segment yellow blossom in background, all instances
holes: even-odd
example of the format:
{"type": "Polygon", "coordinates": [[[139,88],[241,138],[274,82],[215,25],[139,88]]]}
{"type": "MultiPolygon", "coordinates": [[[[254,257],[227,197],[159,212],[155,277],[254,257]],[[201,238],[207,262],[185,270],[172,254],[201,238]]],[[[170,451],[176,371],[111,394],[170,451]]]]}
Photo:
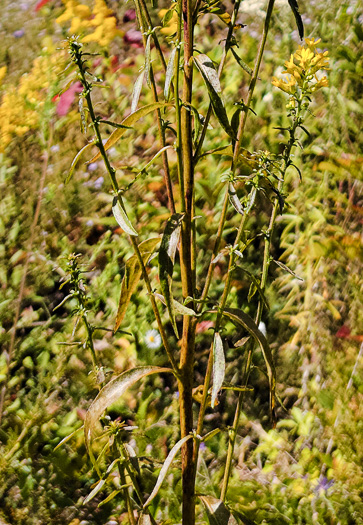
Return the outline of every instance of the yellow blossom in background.
{"type": "Polygon", "coordinates": [[[49,88],[57,83],[61,72],[64,68],[67,60],[67,55],[65,51],[54,52],[48,41],[48,52],[34,60],[30,71],[21,77],[18,86],[13,86],[6,91],[3,96],[0,103],[0,151],[4,151],[10,143],[14,136],[20,137],[32,129],[38,129],[40,122],[42,109],[46,100],[49,95],[49,88]]]}
{"type": "Polygon", "coordinates": [[[311,93],[322,87],[326,87],[328,83],[327,77],[317,78],[316,73],[321,70],[329,70],[329,60],[328,51],[320,52],[317,50],[317,46],[320,42],[320,39],[316,41],[313,39],[305,39],[306,45],[300,46],[296,52],[290,56],[290,60],[284,63],[286,70],[282,73],[287,76],[287,81],[273,77],[272,84],[290,95],[295,95],[299,89],[307,93],[311,93]]]}
{"type": "MultiPolygon", "coordinates": [[[[166,26],[161,29],[160,30],[161,33],[168,36],[174,34],[177,30],[178,16],[175,10],[174,10],[172,14],[172,16],[168,23],[167,22],[166,26]]],[[[162,20],[166,14],[168,10],[167,9],[163,9],[159,11],[158,15],[162,20]]]]}
{"type": "Polygon", "coordinates": [[[0,87],[6,75],[7,71],[7,67],[5,66],[4,66],[0,68],[0,87]]]}
{"type": "Polygon", "coordinates": [[[81,3],[76,0],[63,0],[66,9],[63,14],[57,18],[57,23],[64,25],[70,21],[69,34],[77,34],[84,43],[97,42],[100,46],[105,47],[109,45],[116,36],[123,33],[117,29],[117,21],[111,9],[108,8],[104,0],[95,0],[93,10],[86,5],[81,3]],[[85,34],[91,29],[91,33],[85,34]]]}

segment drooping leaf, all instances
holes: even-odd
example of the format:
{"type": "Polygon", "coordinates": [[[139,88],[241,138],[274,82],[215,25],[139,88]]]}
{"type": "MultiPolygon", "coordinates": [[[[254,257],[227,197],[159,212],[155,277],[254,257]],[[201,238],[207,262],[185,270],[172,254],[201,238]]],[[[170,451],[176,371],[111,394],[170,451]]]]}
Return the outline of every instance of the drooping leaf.
{"type": "Polygon", "coordinates": [[[115,196],[113,200],[112,207],[112,211],[115,218],[120,227],[128,234],[132,236],[138,236],[137,231],[133,227],[127,215],[127,214],[122,205],[121,205],[117,196],[115,196]]]}
{"type": "Polygon", "coordinates": [[[119,494],[122,492],[122,489],[117,489],[119,490],[114,490],[103,500],[98,504],[98,507],[100,507],[106,504],[113,499],[119,494]]]}
{"type": "Polygon", "coordinates": [[[145,74],[145,70],[142,70],[137,79],[134,86],[132,94],[131,110],[131,114],[135,112],[137,109],[142,87],[145,74]]]}
{"type": "Polygon", "coordinates": [[[172,278],[176,251],[179,240],[181,228],[181,222],[185,214],[175,213],[168,219],[163,236],[159,252],[158,260],[159,264],[159,276],[161,289],[165,299],[170,319],[176,336],[179,337],[175,319],[175,308],[172,293],[172,278]]]}
{"type": "MultiPolygon", "coordinates": [[[[179,302],[174,299],[173,300],[173,301],[175,312],[181,315],[196,316],[197,316],[196,312],[192,309],[185,306],[179,302]]],[[[166,306],[166,302],[164,296],[160,294],[156,293],[154,295],[166,306]]]]}
{"type": "Polygon", "coordinates": [[[164,91],[164,96],[166,101],[170,100],[169,99],[169,94],[170,88],[174,73],[174,65],[177,49],[178,48],[174,47],[170,54],[170,55],[166,71],[166,73],[164,91]]]}
{"type": "Polygon", "coordinates": [[[221,337],[219,332],[215,332],[214,336],[213,349],[213,367],[212,371],[213,383],[211,397],[211,408],[214,408],[218,393],[223,383],[225,375],[225,358],[223,344],[221,337]]]}
{"type": "Polygon", "coordinates": [[[302,19],[300,14],[298,5],[297,0],[288,0],[288,2],[293,12],[296,22],[297,25],[300,38],[302,40],[304,36],[304,28],[302,19]]]}
{"type": "Polygon", "coordinates": [[[304,279],[299,276],[294,272],[287,266],[283,263],[277,260],[272,261],[290,274],[294,276],[296,278],[301,281],[304,281],[304,279]]]}
{"type": "Polygon", "coordinates": [[[144,505],[144,509],[148,506],[157,494],[172,462],[175,456],[180,449],[187,441],[193,437],[192,435],[188,435],[183,438],[176,443],[169,453],[162,467],[160,472],[155,486],[152,492],[147,500],[144,505]]]}
{"type": "Polygon", "coordinates": [[[234,57],[241,68],[251,76],[252,76],[253,72],[253,71],[239,56],[233,48],[234,47],[230,47],[230,49],[234,57]]]}
{"type": "MultiPolygon", "coordinates": [[[[126,128],[121,128],[115,129],[108,139],[104,146],[105,152],[109,149],[124,135],[128,128],[133,127],[136,122],[141,118],[146,116],[151,112],[166,106],[168,104],[157,102],[142,107],[132,113],[120,123],[126,128]]],[[[99,151],[94,157],[87,162],[87,164],[94,162],[100,158],[101,154],[99,151]]]]}
{"type": "Polygon", "coordinates": [[[275,403],[276,377],[276,372],[270,347],[265,337],[259,329],[251,317],[240,309],[230,308],[225,308],[223,311],[223,315],[227,316],[235,325],[240,326],[247,330],[260,346],[265,362],[269,381],[270,393],[270,408],[273,421],[275,423],[275,415],[274,411],[275,403]]]}
{"type": "Polygon", "coordinates": [[[159,156],[163,154],[163,152],[169,149],[171,149],[174,147],[170,145],[166,146],[165,146],[159,150],[149,162],[143,167],[141,171],[144,172],[150,167],[159,156]]]}
{"type": "Polygon", "coordinates": [[[228,188],[229,199],[231,203],[234,208],[239,214],[244,215],[244,210],[240,201],[237,195],[237,193],[232,183],[230,181],[228,188]]]}
{"type": "Polygon", "coordinates": [[[67,184],[71,178],[81,157],[85,151],[89,148],[94,145],[94,140],[93,140],[87,144],[77,153],[72,162],[71,165],[69,172],[65,180],[65,184],[67,184]]]}
{"type": "Polygon", "coordinates": [[[219,80],[218,74],[211,59],[206,54],[199,54],[194,57],[194,61],[203,78],[206,85],[213,109],[218,120],[223,128],[230,137],[234,139],[235,137],[234,131],[230,125],[226,111],[221,96],[221,92],[222,92],[219,80]]]}
{"type": "Polygon", "coordinates": [[[203,504],[207,514],[208,520],[210,525],[238,525],[236,520],[228,509],[222,501],[212,496],[199,496],[203,504]]]}
{"type": "Polygon", "coordinates": [[[145,69],[146,81],[149,88],[151,87],[150,75],[151,71],[151,40],[152,36],[150,33],[147,38],[145,49],[145,69]]]}
{"type": "Polygon", "coordinates": [[[100,417],[106,409],[122,396],[127,389],[144,377],[153,374],[168,372],[173,373],[171,369],[154,366],[141,366],[126,371],[114,378],[104,387],[103,387],[94,400],[87,411],[84,424],[85,442],[86,447],[97,473],[101,476],[100,472],[94,457],[91,446],[91,441],[92,433],[100,417]]]}
{"type": "MultiPolygon", "coordinates": [[[[122,322],[126,313],[127,307],[140,279],[142,274],[142,270],[135,254],[126,261],[125,274],[121,286],[121,292],[114,330],[114,333],[118,329],[122,322]]],[[[145,265],[160,241],[160,238],[153,238],[142,242],[139,246],[139,249],[144,263],[145,265]]]]}
{"type": "Polygon", "coordinates": [[[88,502],[92,500],[95,496],[103,487],[106,482],[106,480],[105,479],[101,479],[93,489],[89,495],[87,496],[83,502],[83,505],[87,504],[88,502]]]}

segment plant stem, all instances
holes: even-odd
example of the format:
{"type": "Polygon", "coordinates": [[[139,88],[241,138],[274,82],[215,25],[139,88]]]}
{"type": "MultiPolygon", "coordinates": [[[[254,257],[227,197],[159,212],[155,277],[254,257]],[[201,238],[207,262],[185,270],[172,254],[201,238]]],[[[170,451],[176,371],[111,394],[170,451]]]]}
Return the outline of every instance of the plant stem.
{"type": "MultiPolygon", "coordinates": [[[[182,0],[182,12],[184,24],[184,69],[182,101],[184,105],[181,110],[181,135],[183,166],[184,198],[185,215],[182,224],[181,236],[180,257],[182,288],[184,299],[188,296],[194,297],[191,256],[192,252],[192,240],[191,229],[193,210],[194,176],[192,130],[192,121],[189,107],[192,99],[192,89],[193,67],[192,61],[193,51],[193,23],[192,0],[182,0]]],[[[193,384],[193,375],[195,340],[195,324],[190,316],[183,316],[183,329],[180,360],[181,379],[178,384],[179,390],[181,438],[189,435],[193,428],[192,394],[193,384]]],[[[183,497],[182,520],[183,525],[195,525],[195,508],[193,448],[193,440],[189,440],[182,446],[182,465],[183,497]]]]}

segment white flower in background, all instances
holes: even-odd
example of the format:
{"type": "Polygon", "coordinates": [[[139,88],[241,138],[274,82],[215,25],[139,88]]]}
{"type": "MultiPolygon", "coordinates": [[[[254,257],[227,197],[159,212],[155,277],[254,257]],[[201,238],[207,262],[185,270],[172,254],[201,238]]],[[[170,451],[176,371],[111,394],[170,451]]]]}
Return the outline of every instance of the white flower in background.
{"type": "Polygon", "coordinates": [[[146,345],[149,349],[157,349],[161,346],[162,340],[160,335],[158,331],[154,329],[147,331],[144,338],[144,341],[146,345]]]}

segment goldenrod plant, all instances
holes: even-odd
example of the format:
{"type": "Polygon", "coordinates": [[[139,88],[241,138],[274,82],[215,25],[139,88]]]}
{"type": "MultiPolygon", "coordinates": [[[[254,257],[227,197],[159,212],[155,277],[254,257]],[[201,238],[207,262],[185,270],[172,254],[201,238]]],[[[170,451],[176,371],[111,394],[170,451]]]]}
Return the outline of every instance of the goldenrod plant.
{"type": "Polygon", "coordinates": [[[339,0],[331,11],[319,4],[298,6],[295,0],[239,0],[232,4],[201,0],[156,4],[138,0],[129,5],[107,0],[41,0],[33,6],[6,0],[0,28],[4,44],[0,56],[0,190],[0,484],[0,522],[82,525],[317,524],[359,524],[363,514],[361,501],[362,453],[360,423],[362,332],[361,166],[359,128],[363,36],[357,4],[347,6],[339,0]]]}

